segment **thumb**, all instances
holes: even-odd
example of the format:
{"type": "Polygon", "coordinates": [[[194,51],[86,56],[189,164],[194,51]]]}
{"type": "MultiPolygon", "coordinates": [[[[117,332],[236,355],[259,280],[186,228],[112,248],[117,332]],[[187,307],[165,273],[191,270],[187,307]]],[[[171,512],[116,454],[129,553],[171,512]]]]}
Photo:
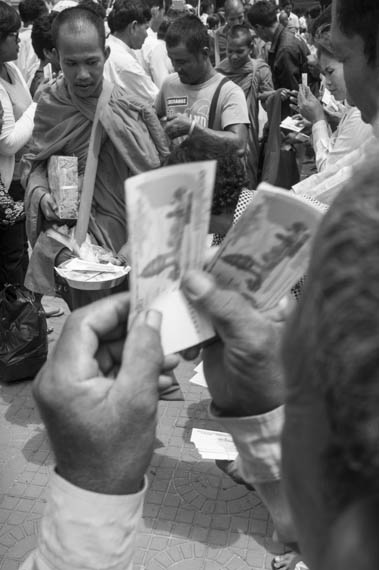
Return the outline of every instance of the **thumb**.
{"type": "Polygon", "coordinates": [[[160,336],[161,314],[153,309],[139,314],[133,324],[125,342],[120,369],[112,389],[113,395],[122,407],[131,405],[144,411],[155,413],[158,400],[158,381],[164,362],[160,336]]]}
{"type": "Polygon", "coordinates": [[[244,298],[238,293],[230,290],[218,288],[215,281],[211,275],[200,271],[188,271],[183,281],[183,292],[196,308],[209,316],[217,332],[223,341],[229,340],[240,336],[243,324],[247,316],[251,321],[252,312],[256,312],[259,319],[261,319],[258,314],[244,298]]]}

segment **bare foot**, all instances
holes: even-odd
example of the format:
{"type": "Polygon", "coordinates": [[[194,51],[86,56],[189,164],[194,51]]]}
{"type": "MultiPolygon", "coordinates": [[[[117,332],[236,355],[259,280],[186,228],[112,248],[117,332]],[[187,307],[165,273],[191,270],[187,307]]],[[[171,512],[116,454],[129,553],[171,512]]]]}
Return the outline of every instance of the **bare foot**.
{"type": "Polygon", "coordinates": [[[301,562],[301,558],[298,553],[292,551],[284,554],[276,556],[272,559],[271,564],[272,570],[294,570],[297,565],[301,563],[303,565],[300,567],[306,569],[307,567],[301,562]]]}

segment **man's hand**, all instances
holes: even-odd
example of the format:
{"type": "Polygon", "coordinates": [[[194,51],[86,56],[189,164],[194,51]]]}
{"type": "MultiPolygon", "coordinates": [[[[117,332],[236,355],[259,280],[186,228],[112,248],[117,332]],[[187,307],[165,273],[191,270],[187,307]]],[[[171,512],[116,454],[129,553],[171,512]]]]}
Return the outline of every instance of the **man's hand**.
{"type": "Polygon", "coordinates": [[[170,139],[174,139],[178,137],[188,135],[191,127],[192,120],[187,116],[182,114],[176,116],[173,118],[168,118],[167,123],[165,129],[166,134],[170,139]]]}
{"type": "Polygon", "coordinates": [[[159,377],[162,371],[170,371],[177,363],[177,357],[163,357],[159,333],[161,316],[155,311],[143,312],[135,321],[125,342],[129,302],[129,294],[121,294],[112,296],[74,312],[68,319],[51,356],[39,374],[34,384],[34,394],[51,440],[57,463],[57,471],[64,478],[75,485],[94,492],[109,494],[130,494],[140,490],[145,472],[151,459],[155,437],[156,417],[159,388],[159,377]]]}
{"type": "Polygon", "coordinates": [[[305,119],[309,121],[313,124],[318,121],[325,119],[325,117],[322,105],[307,86],[300,86],[298,97],[298,108],[300,113],[305,119]]]}
{"type": "Polygon", "coordinates": [[[284,382],[280,356],[280,348],[283,324],[279,320],[283,318],[282,312],[278,311],[276,315],[266,316],[253,309],[249,303],[238,293],[218,288],[210,275],[205,273],[192,271],[188,273],[183,285],[183,292],[198,310],[209,316],[220,339],[203,349],[204,370],[210,392],[215,406],[225,414],[233,416],[247,416],[265,413],[284,403],[284,382]]]}
{"type": "Polygon", "coordinates": [[[47,193],[40,199],[40,208],[43,214],[44,218],[48,221],[60,221],[58,214],[58,207],[54,199],[51,194],[47,193]]]}

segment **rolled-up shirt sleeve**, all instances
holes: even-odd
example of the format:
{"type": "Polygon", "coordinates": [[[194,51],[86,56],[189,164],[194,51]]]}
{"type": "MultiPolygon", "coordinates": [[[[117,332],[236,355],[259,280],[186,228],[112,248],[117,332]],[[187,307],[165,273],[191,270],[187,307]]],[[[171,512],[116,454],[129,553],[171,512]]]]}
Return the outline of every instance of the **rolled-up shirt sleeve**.
{"type": "Polygon", "coordinates": [[[57,473],[53,473],[50,483],[48,502],[42,521],[37,548],[22,565],[20,570],[128,570],[132,569],[135,546],[136,529],[141,518],[144,498],[147,486],[146,477],[142,490],[136,494],[126,495],[110,495],[94,493],[77,487],[60,477],[57,473]]]}
{"type": "Polygon", "coordinates": [[[264,414],[247,417],[230,417],[221,415],[212,404],[209,413],[232,437],[239,454],[236,460],[238,469],[244,480],[250,484],[276,481],[281,479],[281,439],[284,422],[284,405],[264,414]]]}

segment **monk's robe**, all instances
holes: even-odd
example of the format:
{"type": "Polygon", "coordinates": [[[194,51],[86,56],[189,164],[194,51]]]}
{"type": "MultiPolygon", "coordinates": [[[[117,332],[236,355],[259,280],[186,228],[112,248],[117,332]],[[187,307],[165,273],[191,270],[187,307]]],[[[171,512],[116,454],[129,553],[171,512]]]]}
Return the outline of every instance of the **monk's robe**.
{"type": "MultiPolygon", "coordinates": [[[[53,155],[78,156],[78,176],[84,175],[90,136],[98,98],[78,98],[70,89],[63,77],[45,90],[38,104],[35,116],[35,124],[28,154],[24,155],[22,179],[26,191],[25,202],[28,237],[33,249],[25,284],[32,291],[42,294],[54,294],[54,263],[64,246],[44,233],[52,224],[45,221],[40,208],[40,202],[45,193],[49,191],[47,176],[47,159],[53,155]]],[[[127,241],[127,230],[124,195],[124,181],[130,176],[159,167],[169,152],[166,136],[153,109],[129,100],[125,91],[120,87],[114,85],[109,103],[101,109],[99,119],[104,129],[99,156],[89,228],[89,232],[99,244],[116,254],[127,241]]]]}
{"type": "Polygon", "coordinates": [[[241,87],[244,92],[247,101],[250,123],[246,156],[246,164],[250,188],[255,189],[258,181],[259,145],[259,95],[274,90],[270,68],[265,62],[258,59],[251,59],[243,66],[237,70],[232,68],[227,57],[217,66],[217,71],[224,75],[241,87]]]}

